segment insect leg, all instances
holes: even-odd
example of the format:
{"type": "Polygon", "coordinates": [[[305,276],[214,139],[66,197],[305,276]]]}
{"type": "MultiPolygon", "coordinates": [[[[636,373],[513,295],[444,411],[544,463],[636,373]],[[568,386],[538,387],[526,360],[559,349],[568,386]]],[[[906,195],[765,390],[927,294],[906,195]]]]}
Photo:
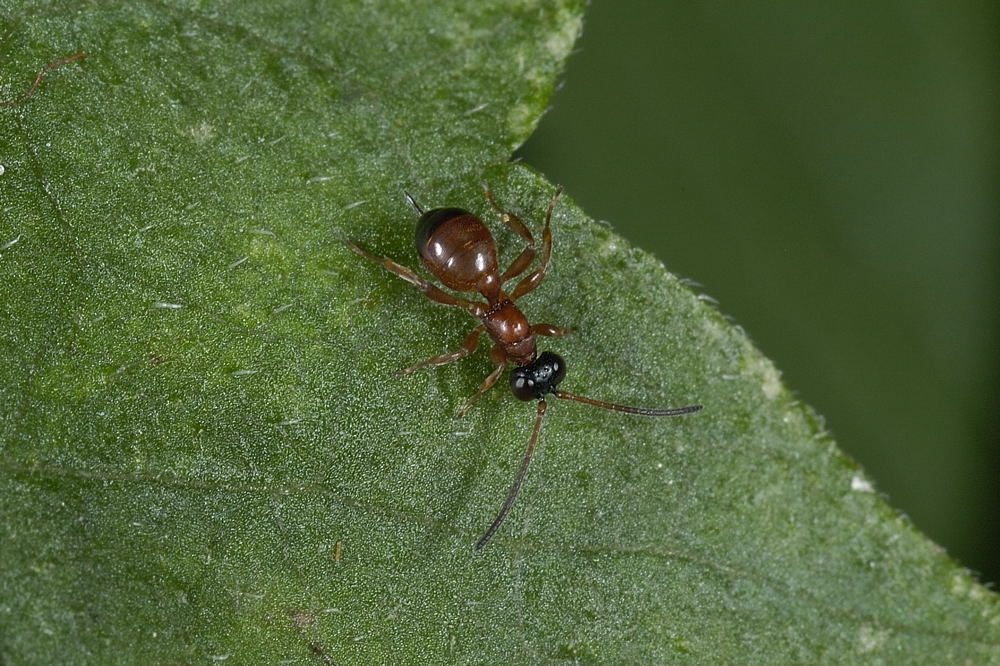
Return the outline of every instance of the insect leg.
{"type": "Polygon", "coordinates": [[[473,403],[495,384],[505,369],[507,364],[507,359],[506,354],[503,349],[499,344],[495,344],[491,351],[491,359],[497,364],[493,372],[488,375],[479,388],[459,409],[457,415],[463,416],[473,403]]]}
{"type": "Polygon", "coordinates": [[[540,323],[532,325],[532,330],[535,334],[550,337],[562,337],[568,335],[573,331],[573,327],[562,327],[546,323],[540,323]]]}
{"type": "Polygon", "coordinates": [[[500,216],[502,220],[527,242],[527,245],[504,272],[501,277],[501,284],[524,272],[534,260],[536,253],[536,246],[533,236],[527,226],[515,215],[501,208],[495,199],[488,185],[484,185],[485,194],[490,204],[500,216]]]}
{"type": "Polygon", "coordinates": [[[527,276],[521,279],[511,294],[511,299],[515,301],[520,297],[528,293],[537,287],[545,276],[550,264],[552,248],[552,236],[550,226],[551,217],[557,200],[561,193],[561,188],[557,188],[551,200],[546,213],[542,234],[542,262],[540,266],[527,276]]]}
{"type": "Polygon", "coordinates": [[[471,331],[464,341],[461,348],[458,350],[430,358],[402,370],[399,374],[408,374],[422,367],[443,365],[465,357],[473,353],[478,344],[480,336],[485,329],[485,325],[479,325],[471,331]]]}
{"type": "Polygon", "coordinates": [[[410,269],[389,259],[375,255],[349,241],[344,241],[350,250],[370,260],[383,265],[387,270],[420,289],[429,299],[442,304],[462,308],[474,317],[481,318],[485,313],[486,308],[484,304],[453,296],[420,277],[410,269]]]}

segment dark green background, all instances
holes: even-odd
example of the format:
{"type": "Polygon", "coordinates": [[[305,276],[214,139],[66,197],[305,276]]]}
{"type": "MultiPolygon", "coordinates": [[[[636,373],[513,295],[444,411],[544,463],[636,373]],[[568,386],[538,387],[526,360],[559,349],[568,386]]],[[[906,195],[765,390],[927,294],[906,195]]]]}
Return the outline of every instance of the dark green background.
{"type": "Polygon", "coordinates": [[[895,506],[985,580],[1000,581],[998,525],[998,279],[998,25],[996,4],[985,2],[878,2],[844,6],[821,3],[669,3],[597,0],[589,7],[584,34],[552,109],[520,155],[566,189],[590,213],[661,258],[671,270],[699,282],[782,369],[788,385],[822,413],[841,447],[865,465],[895,506]]]}

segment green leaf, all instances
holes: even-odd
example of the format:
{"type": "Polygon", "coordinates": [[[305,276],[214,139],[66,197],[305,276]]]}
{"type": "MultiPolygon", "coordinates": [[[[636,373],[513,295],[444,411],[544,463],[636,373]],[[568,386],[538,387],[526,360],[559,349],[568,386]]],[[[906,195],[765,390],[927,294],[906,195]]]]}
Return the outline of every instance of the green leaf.
{"type": "Polygon", "coordinates": [[[530,319],[575,327],[570,337],[545,342],[568,359],[567,391],[645,407],[704,403],[701,413],[658,421],[553,400],[521,498],[491,545],[479,554],[471,547],[496,513],[525,445],[535,409],[494,388],[461,420],[453,412],[491,370],[485,349],[464,361],[399,377],[397,370],[457,346],[474,324],[463,312],[433,305],[409,285],[348,251],[346,238],[413,267],[413,214],[401,194],[406,189],[426,206],[461,205],[490,221],[507,262],[521,245],[484,201],[481,182],[536,231],[554,187],[526,167],[504,163],[537,123],[581,25],[582,2],[480,3],[188,4],[2,5],[0,98],[14,101],[46,64],[82,51],[87,57],[48,71],[30,99],[0,109],[0,578],[0,661],[7,663],[660,663],[827,662],[948,663],[1000,661],[1000,604],[883,501],[742,333],[653,259],[587,218],[566,195],[554,213],[555,262],[543,285],[520,303],[530,319]]]}

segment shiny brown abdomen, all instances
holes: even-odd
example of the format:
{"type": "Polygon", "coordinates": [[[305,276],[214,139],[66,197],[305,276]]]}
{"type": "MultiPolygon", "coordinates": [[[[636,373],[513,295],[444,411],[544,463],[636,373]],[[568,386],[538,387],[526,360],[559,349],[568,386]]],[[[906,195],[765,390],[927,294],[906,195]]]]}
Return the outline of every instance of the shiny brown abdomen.
{"type": "Polygon", "coordinates": [[[500,292],[496,246],[490,233],[481,220],[464,210],[455,208],[429,210],[418,223],[415,237],[417,250],[427,268],[444,284],[451,289],[464,292],[479,291],[489,302],[495,302],[500,292]]]}

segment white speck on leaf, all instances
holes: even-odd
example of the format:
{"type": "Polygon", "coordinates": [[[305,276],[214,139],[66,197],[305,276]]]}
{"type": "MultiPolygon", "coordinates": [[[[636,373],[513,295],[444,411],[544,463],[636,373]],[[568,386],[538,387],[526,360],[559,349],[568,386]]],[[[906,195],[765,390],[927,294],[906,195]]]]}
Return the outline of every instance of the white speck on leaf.
{"type": "Polygon", "coordinates": [[[209,142],[214,138],[216,131],[215,127],[209,123],[204,121],[199,124],[188,128],[185,133],[193,139],[195,143],[201,145],[209,142]]]}
{"type": "Polygon", "coordinates": [[[857,474],[851,478],[851,490],[857,492],[863,492],[870,493],[874,492],[874,488],[868,480],[857,474]]]}
{"type": "Polygon", "coordinates": [[[884,630],[879,630],[867,625],[863,625],[858,632],[858,645],[861,653],[869,653],[879,649],[888,637],[888,632],[884,630]]]}
{"type": "Polygon", "coordinates": [[[761,389],[765,397],[769,400],[774,400],[780,395],[782,386],[780,379],[780,374],[777,369],[768,359],[754,355],[747,359],[747,369],[761,379],[761,389]]]}

